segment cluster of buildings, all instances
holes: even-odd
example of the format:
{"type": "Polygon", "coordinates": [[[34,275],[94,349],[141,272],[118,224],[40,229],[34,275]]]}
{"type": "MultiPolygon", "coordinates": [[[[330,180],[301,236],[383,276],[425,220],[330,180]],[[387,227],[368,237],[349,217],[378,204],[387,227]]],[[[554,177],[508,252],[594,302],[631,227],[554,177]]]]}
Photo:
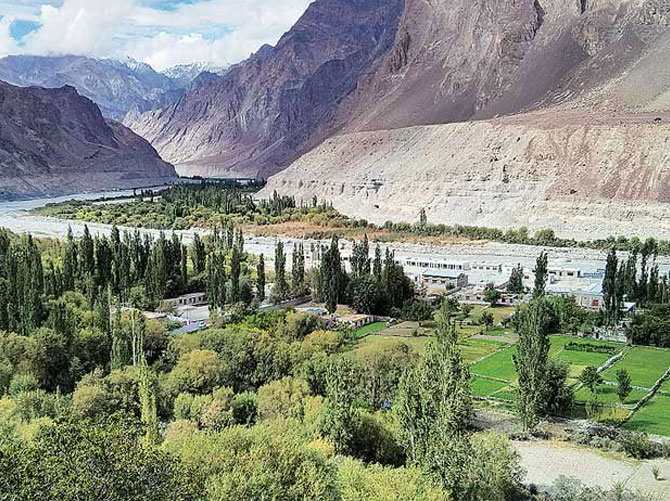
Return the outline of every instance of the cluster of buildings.
{"type": "MultiPolygon", "coordinates": [[[[515,305],[522,301],[523,297],[507,293],[507,285],[513,269],[518,265],[504,262],[486,261],[449,260],[442,258],[432,258],[424,256],[420,258],[397,259],[398,264],[402,265],[406,272],[427,295],[448,294],[457,298],[460,302],[474,304],[485,304],[485,290],[492,285],[501,292],[500,305],[515,305]]],[[[586,270],[571,263],[549,262],[548,272],[547,295],[573,296],[578,305],[591,310],[599,310],[603,308],[602,280],[604,275],[604,269],[586,270]]],[[[523,283],[529,289],[533,288],[535,277],[531,265],[524,268],[523,283]]]]}

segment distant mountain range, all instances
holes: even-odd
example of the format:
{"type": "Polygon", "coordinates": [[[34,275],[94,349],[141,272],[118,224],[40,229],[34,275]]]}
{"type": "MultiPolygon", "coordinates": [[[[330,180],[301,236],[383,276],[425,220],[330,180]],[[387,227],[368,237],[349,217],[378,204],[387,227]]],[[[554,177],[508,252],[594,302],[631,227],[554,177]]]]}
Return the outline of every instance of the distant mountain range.
{"type": "Polygon", "coordinates": [[[119,123],[104,119],[98,107],[90,100],[79,95],[73,87],[67,86],[56,89],[47,89],[35,87],[23,88],[0,82],[0,199],[8,199],[63,194],[104,189],[127,188],[152,185],[174,179],[176,175],[173,166],[163,161],[149,143],[119,123]]]}
{"type": "Polygon", "coordinates": [[[19,86],[36,86],[48,88],[58,88],[68,84],[75,87],[79,93],[94,101],[100,108],[105,117],[120,121],[131,111],[135,114],[166,106],[180,98],[185,90],[202,71],[217,72],[222,70],[203,63],[177,66],[161,73],[157,72],[149,65],[130,59],[121,61],[109,59],[96,59],[80,56],[8,56],[0,60],[0,80],[19,86]]]}
{"type": "Polygon", "coordinates": [[[220,75],[226,72],[226,68],[213,65],[209,63],[197,62],[197,63],[177,65],[160,72],[169,78],[173,81],[178,83],[182,88],[186,88],[203,73],[214,75],[220,75]]]}

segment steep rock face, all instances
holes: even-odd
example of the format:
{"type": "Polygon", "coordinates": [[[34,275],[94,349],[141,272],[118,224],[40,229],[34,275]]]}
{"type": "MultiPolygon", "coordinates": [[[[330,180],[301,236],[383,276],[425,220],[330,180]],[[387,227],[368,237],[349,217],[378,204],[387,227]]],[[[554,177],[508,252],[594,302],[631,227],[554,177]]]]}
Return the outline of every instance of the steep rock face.
{"type": "Polygon", "coordinates": [[[159,183],[176,176],[173,166],[162,161],[151,145],[121,124],[104,119],[99,109],[93,102],[79,95],[72,86],[57,89],[19,88],[0,81],[0,198],[10,198],[140,186],[159,183]]]}
{"type": "Polygon", "coordinates": [[[221,77],[194,88],[175,104],[164,109],[146,114],[127,124],[153,144],[165,158],[178,165],[183,172],[215,175],[269,175],[337,129],[340,124],[332,120],[335,109],[356,87],[361,76],[375,68],[392,46],[403,5],[403,0],[316,0],[290,31],[284,35],[275,47],[265,46],[249,59],[231,68],[221,77]]]}
{"type": "Polygon", "coordinates": [[[603,110],[642,110],[642,98],[648,101],[661,96],[665,107],[669,85],[666,75],[670,57],[667,30],[670,13],[670,2],[665,0],[518,0],[511,2],[492,2],[484,0],[408,0],[393,48],[373,76],[369,77],[343,109],[348,117],[346,130],[372,130],[480,119],[541,109],[556,105],[603,110]]]}
{"type": "Polygon", "coordinates": [[[584,238],[606,237],[613,234],[670,235],[670,114],[664,114],[660,122],[656,114],[609,117],[603,120],[570,112],[533,114],[493,120],[356,133],[332,138],[299,159],[289,168],[272,178],[260,196],[268,196],[275,190],[309,200],[314,195],[323,200],[331,200],[338,209],[351,216],[383,224],[386,220],[415,222],[421,209],[425,208],[431,222],[506,227],[554,228],[560,235],[584,238]]]}
{"type": "Polygon", "coordinates": [[[539,0],[535,2],[462,2],[458,0],[409,1],[393,48],[375,74],[367,79],[338,111],[349,115],[342,135],[330,139],[270,180],[267,190],[330,199],[347,214],[382,222],[387,219],[413,221],[424,207],[433,221],[455,224],[549,227],[564,235],[590,238],[618,233],[668,236],[670,158],[667,153],[670,142],[670,0],[539,0]],[[416,124],[449,123],[459,120],[463,123],[411,128],[416,124]],[[432,35],[433,20],[443,32],[432,35]],[[429,15],[410,15],[422,10],[429,15]]]}
{"type": "Polygon", "coordinates": [[[131,110],[142,112],[167,105],[177,100],[182,94],[182,84],[154,71],[150,66],[130,60],[124,62],[111,60],[101,60],[78,56],[8,56],[0,60],[0,80],[19,86],[35,86],[51,88],[58,88],[68,84],[75,87],[79,93],[94,101],[100,108],[104,116],[116,120],[121,120],[131,110]]]}

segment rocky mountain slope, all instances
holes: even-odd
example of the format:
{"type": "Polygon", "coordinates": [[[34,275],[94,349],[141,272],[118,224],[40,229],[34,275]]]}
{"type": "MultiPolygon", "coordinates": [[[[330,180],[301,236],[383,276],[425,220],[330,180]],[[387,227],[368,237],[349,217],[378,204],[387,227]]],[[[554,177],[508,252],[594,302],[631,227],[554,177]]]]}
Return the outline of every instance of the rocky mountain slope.
{"type": "Polygon", "coordinates": [[[53,195],[104,189],[123,188],[151,185],[175,178],[174,167],[162,161],[150,144],[119,123],[104,119],[98,107],[88,99],[79,95],[73,87],[67,86],[58,89],[20,88],[0,81],[0,198],[7,199],[43,195],[53,195]]]}
{"type": "Polygon", "coordinates": [[[333,119],[333,115],[346,96],[352,93],[364,75],[374,70],[392,47],[403,6],[403,0],[316,0],[293,28],[281,38],[276,47],[264,46],[248,60],[232,67],[221,77],[188,92],[176,103],[164,109],[148,113],[127,124],[152,143],[167,160],[179,165],[181,172],[193,174],[267,177],[338,129],[341,123],[333,119]]]}
{"type": "Polygon", "coordinates": [[[100,108],[104,116],[116,120],[122,120],[131,109],[136,113],[166,106],[179,98],[190,81],[183,80],[188,77],[184,75],[174,79],[155,71],[148,65],[131,60],[122,61],[93,59],[81,56],[8,56],[0,60],[0,80],[19,86],[34,86],[52,88],[57,88],[68,85],[75,87],[79,93],[94,101],[100,108]]]}
{"type": "Polygon", "coordinates": [[[270,180],[266,193],[276,189],[308,198],[315,194],[333,200],[335,205],[349,214],[381,222],[388,220],[415,221],[421,208],[427,208],[430,220],[455,224],[550,227],[567,236],[594,237],[620,233],[670,235],[670,230],[664,222],[670,214],[669,174],[670,112],[670,0],[522,0],[515,2],[440,0],[408,0],[393,48],[378,67],[337,110],[345,125],[337,135],[270,180]]]}

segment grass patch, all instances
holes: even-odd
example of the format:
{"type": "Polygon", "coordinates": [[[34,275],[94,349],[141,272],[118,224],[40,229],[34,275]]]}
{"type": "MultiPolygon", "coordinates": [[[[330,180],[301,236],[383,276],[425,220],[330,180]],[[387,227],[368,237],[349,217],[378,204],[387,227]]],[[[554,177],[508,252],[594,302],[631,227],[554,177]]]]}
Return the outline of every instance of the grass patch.
{"type": "Polygon", "coordinates": [[[386,328],[387,326],[386,322],[376,322],[359,328],[355,330],[354,336],[358,339],[368,335],[374,333],[378,332],[386,328]]]}
{"type": "Polygon", "coordinates": [[[504,381],[513,382],[517,380],[516,368],[512,359],[513,356],[516,352],[516,347],[509,347],[498,352],[474,364],[471,369],[474,374],[504,381]]]}
{"type": "MultiPolygon", "coordinates": [[[[598,389],[598,400],[604,404],[613,405],[619,404],[616,385],[601,385],[598,389]]],[[[646,390],[634,389],[624,402],[624,405],[634,405],[648,393],[646,390]]],[[[592,400],[591,393],[589,389],[585,387],[581,387],[575,394],[575,400],[578,402],[588,402],[592,400]]]]}
{"type": "Polygon", "coordinates": [[[633,385],[645,388],[652,388],[655,383],[666,371],[670,366],[670,351],[658,349],[642,347],[634,347],[627,351],[623,358],[602,374],[603,378],[607,381],[616,382],[616,371],[622,368],[626,369],[630,375],[633,385]]]}
{"type": "Polygon", "coordinates": [[[405,344],[418,353],[423,353],[429,340],[427,337],[409,337],[389,336],[377,334],[371,334],[358,341],[354,349],[354,354],[363,354],[370,351],[376,351],[381,349],[398,345],[405,344]]]}
{"type": "MultiPolygon", "coordinates": [[[[550,356],[555,359],[564,361],[570,364],[570,370],[569,374],[571,378],[577,379],[587,366],[591,366],[600,367],[614,355],[603,353],[597,353],[581,351],[566,350],[565,347],[568,343],[575,343],[577,338],[570,336],[557,335],[559,336],[551,336],[550,340],[551,344],[550,351],[550,356]]],[[[621,350],[625,347],[616,344],[593,340],[588,340],[588,343],[598,346],[603,346],[621,350]]]]}
{"type": "Polygon", "coordinates": [[[480,397],[488,397],[497,392],[503,389],[508,386],[506,383],[491,380],[478,377],[473,379],[471,386],[471,391],[473,396],[480,397]]]}
{"type": "Polygon", "coordinates": [[[666,436],[670,436],[670,419],[667,418],[670,414],[670,396],[662,395],[656,395],[650,401],[634,414],[630,420],[625,424],[625,428],[630,430],[666,436]]]}
{"type": "Polygon", "coordinates": [[[466,362],[470,363],[474,363],[495,352],[505,345],[505,343],[483,339],[475,338],[467,338],[459,341],[458,346],[466,362]]]}

